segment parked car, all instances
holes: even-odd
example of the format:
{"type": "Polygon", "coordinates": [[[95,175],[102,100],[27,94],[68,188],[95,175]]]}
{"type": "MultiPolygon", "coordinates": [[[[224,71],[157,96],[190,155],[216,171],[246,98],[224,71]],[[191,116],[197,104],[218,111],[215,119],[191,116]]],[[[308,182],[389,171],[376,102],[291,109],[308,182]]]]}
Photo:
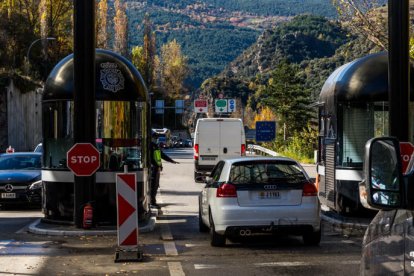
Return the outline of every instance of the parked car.
{"type": "Polygon", "coordinates": [[[12,204],[23,204],[40,205],[41,203],[42,186],[41,175],[41,159],[42,153],[36,152],[16,152],[18,153],[2,154],[0,156],[0,205],[4,206],[12,204]]]}
{"type": "Polygon", "coordinates": [[[168,148],[168,144],[166,138],[164,137],[160,137],[157,139],[157,143],[160,148],[168,148]]]}
{"type": "Polygon", "coordinates": [[[305,244],[310,245],[318,245],[321,239],[320,216],[320,207],[316,187],[299,163],[292,159],[277,157],[244,157],[219,161],[212,171],[211,176],[206,177],[206,183],[199,196],[199,231],[204,232],[210,231],[211,241],[211,246],[224,246],[228,237],[240,237],[261,234],[288,234],[301,235],[305,244]]]}
{"type": "Polygon", "coordinates": [[[192,143],[192,139],[186,139],[184,142],[184,146],[187,147],[192,147],[193,141],[192,143]]]}

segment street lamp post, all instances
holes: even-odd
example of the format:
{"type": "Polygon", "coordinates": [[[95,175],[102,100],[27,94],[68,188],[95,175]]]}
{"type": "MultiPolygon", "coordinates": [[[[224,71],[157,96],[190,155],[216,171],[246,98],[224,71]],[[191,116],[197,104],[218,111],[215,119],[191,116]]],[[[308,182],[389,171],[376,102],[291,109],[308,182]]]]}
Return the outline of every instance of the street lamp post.
{"type": "Polygon", "coordinates": [[[27,71],[28,72],[30,68],[30,53],[32,48],[37,42],[45,40],[49,41],[54,40],[56,40],[56,38],[52,37],[47,37],[45,38],[40,38],[33,41],[30,45],[27,51],[26,55],[27,69],[26,67],[27,71]]]}

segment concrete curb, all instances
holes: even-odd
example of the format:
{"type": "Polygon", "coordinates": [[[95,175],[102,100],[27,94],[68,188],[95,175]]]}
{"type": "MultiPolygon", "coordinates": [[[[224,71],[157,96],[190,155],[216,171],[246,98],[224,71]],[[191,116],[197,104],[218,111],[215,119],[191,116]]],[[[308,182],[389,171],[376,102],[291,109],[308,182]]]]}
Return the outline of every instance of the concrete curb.
{"type": "Polygon", "coordinates": [[[334,218],[333,218],[322,213],[321,215],[321,219],[325,221],[334,225],[343,227],[344,228],[367,228],[369,224],[369,223],[362,222],[358,221],[352,222],[345,222],[341,220],[334,218]]]}
{"type": "MultiPolygon", "coordinates": [[[[87,236],[106,235],[108,236],[113,235],[117,235],[117,230],[93,230],[71,229],[63,229],[60,225],[60,229],[54,229],[50,227],[45,228],[41,227],[41,219],[37,219],[37,220],[28,226],[28,232],[35,234],[43,235],[56,236],[87,236]]],[[[154,230],[156,222],[156,218],[158,214],[158,210],[151,209],[151,216],[147,224],[143,226],[139,226],[139,232],[141,233],[150,232],[154,230]]]]}

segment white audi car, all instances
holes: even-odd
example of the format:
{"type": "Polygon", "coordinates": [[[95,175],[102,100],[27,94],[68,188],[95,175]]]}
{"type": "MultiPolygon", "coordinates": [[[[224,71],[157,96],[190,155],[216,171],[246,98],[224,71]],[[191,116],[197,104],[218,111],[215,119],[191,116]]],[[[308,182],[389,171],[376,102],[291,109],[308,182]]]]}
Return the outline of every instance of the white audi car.
{"type": "Polygon", "coordinates": [[[226,242],[226,237],[236,236],[240,237],[266,233],[271,234],[278,234],[301,235],[305,244],[310,245],[318,245],[321,238],[320,204],[317,195],[317,189],[299,163],[290,158],[270,157],[242,157],[244,158],[229,159],[221,161],[216,165],[210,176],[206,178],[206,184],[199,196],[199,228],[201,232],[210,231],[212,246],[224,246],[226,242]]]}

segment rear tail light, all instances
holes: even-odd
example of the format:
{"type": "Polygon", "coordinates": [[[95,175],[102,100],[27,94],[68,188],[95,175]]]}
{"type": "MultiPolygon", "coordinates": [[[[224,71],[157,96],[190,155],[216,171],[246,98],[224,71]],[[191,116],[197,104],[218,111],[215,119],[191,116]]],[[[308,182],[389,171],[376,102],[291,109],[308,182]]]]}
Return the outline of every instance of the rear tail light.
{"type": "Polygon", "coordinates": [[[245,144],[241,144],[241,156],[245,156],[246,154],[246,145],[245,144]]]}
{"type": "Polygon", "coordinates": [[[194,160],[198,160],[199,158],[199,146],[200,145],[196,144],[194,146],[194,160]]]}
{"type": "Polygon", "coordinates": [[[316,186],[312,183],[308,183],[310,182],[306,183],[305,183],[303,187],[303,191],[302,196],[317,196],[317,190],[316,186]]]}
{"type": "Polygon", "coordinates": [[[224,183],[219,186],[216,193],[216,197],[237,197],[237,193],[236,188],[233,184],[224,183]]]}

